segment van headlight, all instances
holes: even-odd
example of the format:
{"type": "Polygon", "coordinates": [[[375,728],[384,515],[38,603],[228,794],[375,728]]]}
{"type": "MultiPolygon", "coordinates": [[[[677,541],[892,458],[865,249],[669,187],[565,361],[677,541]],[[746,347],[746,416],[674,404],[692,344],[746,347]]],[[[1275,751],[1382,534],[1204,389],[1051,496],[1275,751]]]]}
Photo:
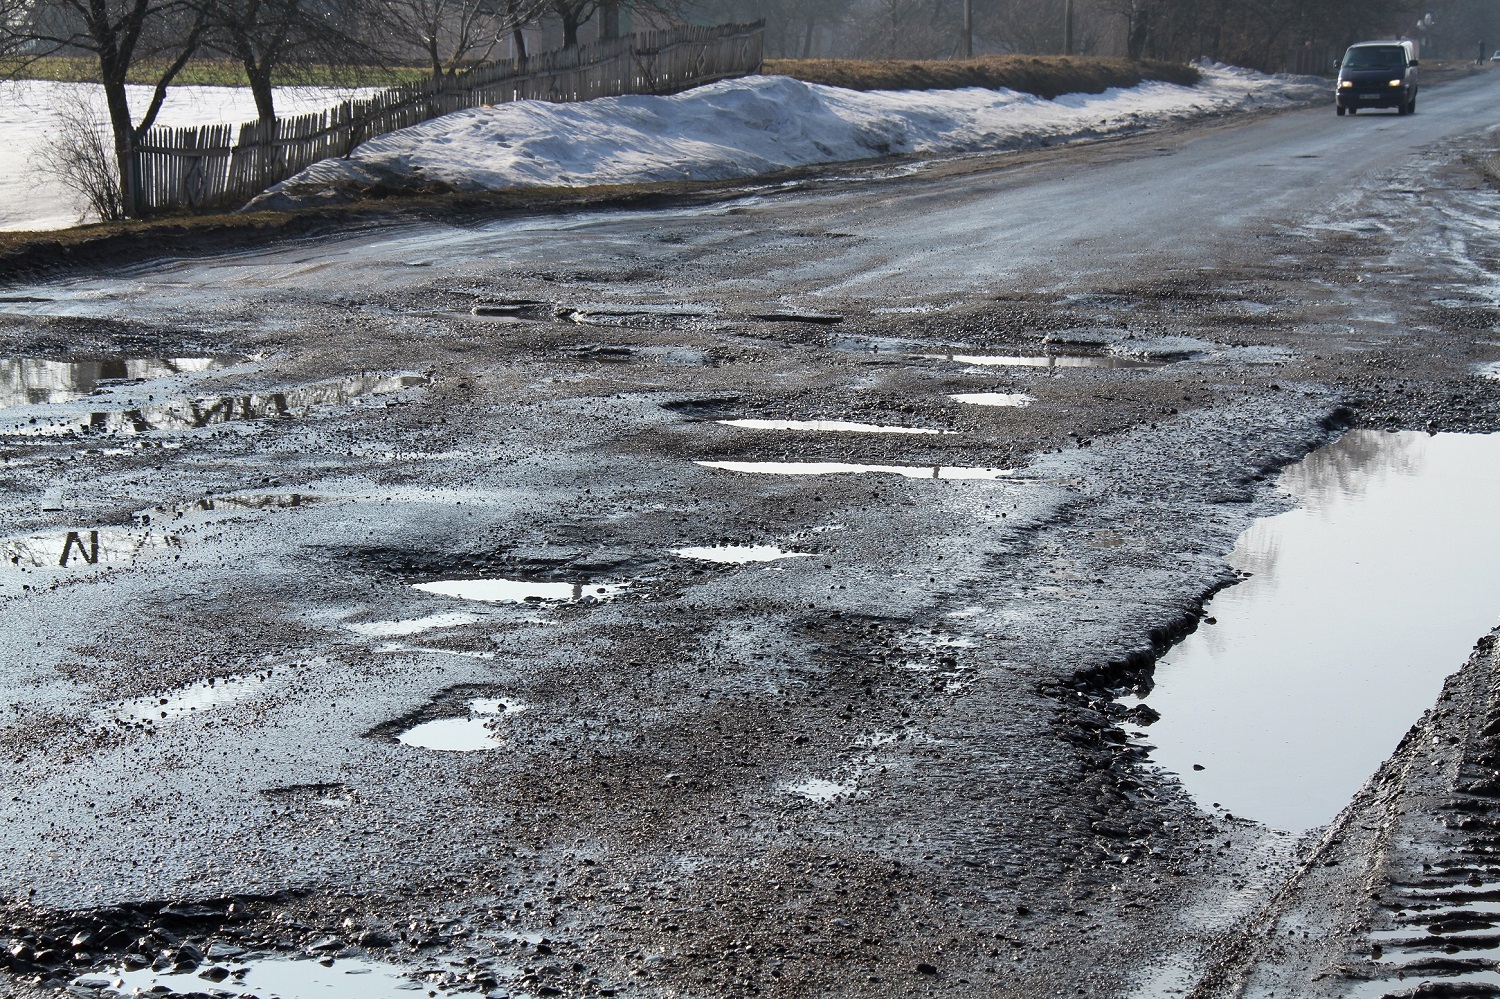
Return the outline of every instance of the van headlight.
{"type": "Polygon", "coordinates": [[[1403,81],[1399,79],[1389,81],[1389,85],[1392,87],[1400,87],[1403,81]]]}
{"type": "Polygon", "coordinates": [[[1352,88],[1353,84],[1352,81],[1344,80],[1339,82],[1339,87],[1342,89],[1347,89],[1352,88]]]}

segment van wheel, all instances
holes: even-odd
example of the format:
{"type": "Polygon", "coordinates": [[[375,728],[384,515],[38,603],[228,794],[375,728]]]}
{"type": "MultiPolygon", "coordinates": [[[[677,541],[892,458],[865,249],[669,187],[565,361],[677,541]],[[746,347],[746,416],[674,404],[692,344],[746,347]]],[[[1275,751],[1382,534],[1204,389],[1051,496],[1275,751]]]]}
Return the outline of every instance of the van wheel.
{"type": "Polygon", "coordinates": [[[1398,106],[1398,115],[1405,116],[1411,113],[1411,105],[1409,101],[1407,101],[1398,106]]]}
{"type": "Polygon", "coordinates": [[[1414,92],[1409,102],[1409,108],[1408,113],[1413,114],[1416,112],[1417,106],[1417,97],[1414,92]]]}
{"type": "Polygon", "coordinates": [[[1341,106],[1336,106],[1336,116],[1344,116],[1346,112],[1345,108],[1341,106]]]}

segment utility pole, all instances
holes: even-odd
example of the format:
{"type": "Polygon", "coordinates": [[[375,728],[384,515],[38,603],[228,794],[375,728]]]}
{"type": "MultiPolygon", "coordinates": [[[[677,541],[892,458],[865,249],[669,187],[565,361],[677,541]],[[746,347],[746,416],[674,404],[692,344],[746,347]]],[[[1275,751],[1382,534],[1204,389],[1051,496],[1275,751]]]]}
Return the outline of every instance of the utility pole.
{"type": "Polygon", "coordinates": [[[1075,46],[1074,33],[1074,0],[1064,0],[1064,39],[1063,54],[1067,56],[1073,55],[1075,46]]]}
{"type": "Polygon", "coordinates": [[[973,0],[964,0],[963,7],[963,50],[964,58],[973,59],[973,0]]]}

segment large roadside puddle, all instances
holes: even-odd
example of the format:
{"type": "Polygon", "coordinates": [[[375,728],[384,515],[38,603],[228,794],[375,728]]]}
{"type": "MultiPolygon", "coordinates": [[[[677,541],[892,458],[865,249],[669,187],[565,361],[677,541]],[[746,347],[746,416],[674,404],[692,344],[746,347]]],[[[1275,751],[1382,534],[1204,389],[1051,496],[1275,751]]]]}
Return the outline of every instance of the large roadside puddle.
{"type": "Polygon", "coordinates": [[[415,996],[451,995],[449,991],[415,980],[395,965],[360,959],[327,960],[241,959],[199,970],[175,973],[168,971],[111,969],[75,980],[74,987],[84,994],[111,996],[161,995],[166,996],[219,996],[236,999],[404,999],[415,996]]]}
{"type": "Polygon", "coordinates": [[[1249,578],[1219,593],[1207,606],[1204,623],[1158,663],[1150,704],[1161,716],[1149,734],[1155,762],[1176,774],[1201,803],[1296,832],[1331,821],[1440,692],[1443,679],[1466,662],[1473,645],[1500,620],[1500,563],[1500,435],[1393,433],[1356,430],[1284,471],[1279,484],[1298,500],[1298,509],[1256,522],[1237,542],[1230,563],[1249,578]]]}
{"type": "Polygon", "coordinates": [[[224,366],[226,361],[214,358],[139,358],[110,357],[101,359],[77,361],[25,358],[0,359],[0,409],[71,401],[85,397],[100,388],[115,384],[149,381],[187,373],[198,373],[224,366]]]}

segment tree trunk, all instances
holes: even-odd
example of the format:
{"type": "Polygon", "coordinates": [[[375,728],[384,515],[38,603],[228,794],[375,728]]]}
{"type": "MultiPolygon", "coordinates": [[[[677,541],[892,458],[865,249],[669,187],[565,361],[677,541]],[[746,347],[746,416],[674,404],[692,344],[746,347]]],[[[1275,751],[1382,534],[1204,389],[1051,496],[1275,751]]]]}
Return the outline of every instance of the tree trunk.
{"type": "Polygon", "coordinates": [[[1133,12],[1130,23],[1127,50],[1128,59],[1139,60],[1143,57],[1150,34],[1151,22],[1151,12],[1148,4],[1140,3],[1133,12]]]}
{"type": "Polygon", "coordinates": [[[512,33],[514,48],[514,58],[517,60],[523,60],[527,58],[527,52],[525,36],[522,28],[518,26],[512,29],[512,33]]]}
{"type": "Polygon", "coordinates": [[[133,134],[133,123],[123,80],[105,82],[104,87],[117,168],[119,173],[121,205],[124,214],[128,217],[135,217],[137,205],[133,134]]]}
{"type": "Polygon", "coordinates": [[[809,13],[807,20],[802,52],[803,59],[811,58],[812,48],[815,37],[815,33],[816,21],[813,15],[809,13]]]}
{"type": "Polygon", "coordinates": [[[600,34],[601,40],[607,41],[622,38],[621,12],[618,0],[605,0],[600,7],[600,34]]]}
{"type": "Polygon", "coordinates": [[[562,23],[564,35],[563,46],[567,50],[579,46],[579,32],[581,25],[581,21],[577,12],[569,11],[562,16],[562,23]]]}

